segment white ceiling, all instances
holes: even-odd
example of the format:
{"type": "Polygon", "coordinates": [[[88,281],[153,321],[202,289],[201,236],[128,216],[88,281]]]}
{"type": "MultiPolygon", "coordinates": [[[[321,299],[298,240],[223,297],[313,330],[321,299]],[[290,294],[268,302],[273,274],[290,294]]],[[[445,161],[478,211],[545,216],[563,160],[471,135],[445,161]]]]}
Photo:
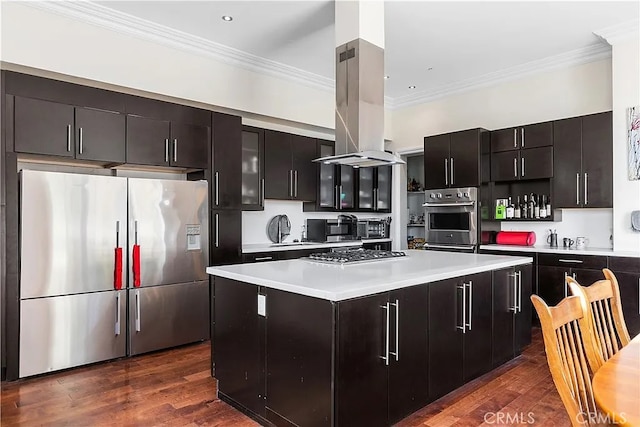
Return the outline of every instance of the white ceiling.
{"type": "MultiPolygon", "coordinates": [[[[505,1],[497,2],[475,1],[469,2],[447,1],[387,1],[385,5],[385,72],[392,77],[386,81],[385,96],[398,99],[438,92],[447,87],[511,69],[526,69],[526,64],[555,56],[602,46],[603,41],[592,32],[639,18],[640,2],[636,1],[541,1],[525,2],[505,1]],[[408,89],[411,84],[417,86],[415,90],[408,89]]],[[[97,4],[255,55],[329,78],[334,75],[334,1],[101,1],[97,4]],[[233,15],[233,22],[222,21],[221,15],[233,15]]]]}

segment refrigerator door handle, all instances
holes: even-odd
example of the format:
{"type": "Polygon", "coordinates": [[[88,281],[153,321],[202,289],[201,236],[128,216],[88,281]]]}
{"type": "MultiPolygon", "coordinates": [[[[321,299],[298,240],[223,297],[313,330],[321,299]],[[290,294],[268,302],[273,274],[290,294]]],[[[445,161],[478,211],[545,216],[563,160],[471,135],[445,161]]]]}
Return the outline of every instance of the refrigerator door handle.
{"type": "Polygon", "coordinates": [[[141,329],[140,310],[139,291],[135,291],[135,331],[140,333],[141,329]]]}
{"type": "Polygon", "coordinates": [[[140,251],[141,249],[138,243],[138,221],[134,221],[134,242],[132,254],[132,268],[134,287],[141,287],[141,268],[140,251]]]}
{"type": "Polygon", "coordinates": [[[114,289],[119,290],[122,288],[122,280],[123,262],[122,255],[123,257],[122,249],[119,244],[119,233],[120,221],[116,221],[116,241],[114,267],[114,289]]]}
{"type": "Polygon", "coordinates": [[[120,294],[118,291],[116,294],[116,311],[115,330],[115,334],[116,336],[120,335],[121,330],[120,329],[120,300],[120,294]]]}

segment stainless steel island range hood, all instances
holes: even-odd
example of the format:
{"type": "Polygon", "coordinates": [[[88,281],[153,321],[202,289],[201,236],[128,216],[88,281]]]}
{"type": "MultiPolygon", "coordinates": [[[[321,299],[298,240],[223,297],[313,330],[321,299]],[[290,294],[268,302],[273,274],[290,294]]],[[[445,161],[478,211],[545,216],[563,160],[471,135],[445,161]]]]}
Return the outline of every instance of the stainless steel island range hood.
{"type": "MultiPolygon", "coordinates": [[[[335,126],[335,155],[314,159],[315,162],[363,167],[381,166],[405,163],[401,158],[384,150],[384,48],[359,37],[336,47],[336,103],[335,126]]],[[[336,32],[341,31],[340,24],[351,25],[348,19],[340,20],[338,8],[345,2],[336,2],[336,32]]],[[[382,34],[384,40],[384,29],[378,26],[382,34]]],[[[359,25],[356,21],[352,27],[359,25]]],[[[348,2],[357,4],[362,2],[348,2]]]]}

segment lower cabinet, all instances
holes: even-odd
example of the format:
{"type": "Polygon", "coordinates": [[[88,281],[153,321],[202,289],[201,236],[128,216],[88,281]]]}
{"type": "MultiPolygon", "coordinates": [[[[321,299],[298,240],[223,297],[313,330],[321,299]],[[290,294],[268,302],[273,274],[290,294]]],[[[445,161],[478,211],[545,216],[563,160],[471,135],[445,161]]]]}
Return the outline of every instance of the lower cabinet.
{"type": "Polygon", "coordinates": [[[470,276],[442,281],[429,284],[429,303],[428,307],[429,319],[428,335],[429,339],[429,388],[430,400],[434,400],[452,391],[467,381],[491,370],[491,271],[470,276]]]}
{"type": "Polygon", "coordinates": [[[213,265],[220,265],[240,263],[242,254],[242,211],[238,210],[212,210],[210,222],[210,258],[213,265]]]}
{"type": "Polygon", "coordinates": [[[615,275],[619,285],[620,296],[625,323],[630,337],[640,334],[640,258],[624,257],[609,257],[609,268],[615,275]]]}

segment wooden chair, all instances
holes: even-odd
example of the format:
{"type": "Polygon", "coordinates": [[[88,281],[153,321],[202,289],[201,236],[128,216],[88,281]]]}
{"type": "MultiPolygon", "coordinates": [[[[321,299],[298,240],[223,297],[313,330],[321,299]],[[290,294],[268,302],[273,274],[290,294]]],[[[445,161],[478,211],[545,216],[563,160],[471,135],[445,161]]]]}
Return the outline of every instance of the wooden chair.
{"type": "Polygon", "coordinates": [[[594,336],[594,344],[604,362],[629,343],[630,339],[623,316],[618,283],[614,274],[608,269],[603,269],[605,279],[597,281],[590,286],[584,287],[568,275],[566,280],[571,290],[572,294],[584,298],[587,302],[589,310],[589,318],[594,336]]]}
{"type": "Polygon", "coordinates": [[[591,325],[588,319],[588,309],[584,300],[576,296],[572,296],[564,299],[555,307],[549,307],[538,295],[532,295],[531,299],[539,317],[542,329],[548,363],[553,380],[573,426],[588,426],[590,419],[597,418],[598,411],[593,394],[590,369],[593,374],[603,363],[590,338],[584,341],[583,337],[589,337],[591,325]]]}

